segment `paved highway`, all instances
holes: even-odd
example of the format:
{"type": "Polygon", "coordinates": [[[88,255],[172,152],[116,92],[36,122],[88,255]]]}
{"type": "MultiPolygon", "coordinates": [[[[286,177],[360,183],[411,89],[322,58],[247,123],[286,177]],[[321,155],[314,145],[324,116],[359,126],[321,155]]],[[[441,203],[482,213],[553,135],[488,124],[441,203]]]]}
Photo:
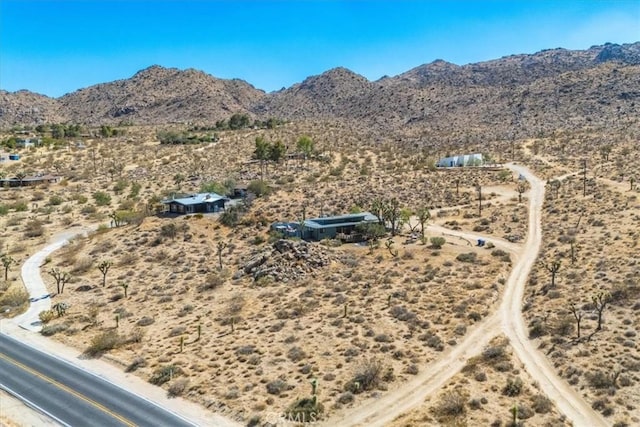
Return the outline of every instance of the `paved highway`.
{"type": "Polygon", "coordinates": [[[3,334],[0,334],[0,384],[34,404],[62,423],[73,427],[92,426],[146,426],[155,427],[168,426],[175,427],[196,425],[171,413],[98,377],[59,359],[50,356],[23,344],[3,334]]]}

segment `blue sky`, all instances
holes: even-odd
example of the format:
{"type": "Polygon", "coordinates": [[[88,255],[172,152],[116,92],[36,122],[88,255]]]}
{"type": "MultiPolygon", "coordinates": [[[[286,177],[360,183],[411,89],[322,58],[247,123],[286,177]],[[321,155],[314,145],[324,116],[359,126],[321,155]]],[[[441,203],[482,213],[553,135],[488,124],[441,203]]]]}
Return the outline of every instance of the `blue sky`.
{"type": "Polygon", "coordinates": [[[56,97],[86,86],[129,77],[139,70],[154,64],[171,67],[200,69],[219,78],[240,78],[265,91],[277,90],[337,66],[344,66],[372,80],[401,73],[439,58],[461,65],[519,53],[531,53],[548,48],[583,49],[606,42],[625,43],[640,41],[640,0],[439,1],[299,0],[228,0],[0,0],[0,88],[11,91],[26,89],[56,97]]]}

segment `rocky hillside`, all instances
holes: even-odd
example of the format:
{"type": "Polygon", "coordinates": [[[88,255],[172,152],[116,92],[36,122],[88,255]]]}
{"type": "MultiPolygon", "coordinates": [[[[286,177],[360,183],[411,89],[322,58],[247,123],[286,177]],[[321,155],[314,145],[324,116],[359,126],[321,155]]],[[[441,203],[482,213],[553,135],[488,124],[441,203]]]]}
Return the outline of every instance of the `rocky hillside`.
{"type": "Polygon", "coordinates": [[[0,90],[0,127],[7,127],[17,124],[29,124],[58,123],[68,121],[63,108],[57,100],[52,98],[25,90],[14,92],[9,92],[0,90]]]}
{"type": "Polygon", "coordinates": [[[239,112],[262,118],[273,117],[295,120],[338,120],[408,138],[447,138],[458,140],[481,136],[501,139],[580,127],[608,128],[614,123],[624,125],[635,121],[640,112],[640,42],[622,45],[607,44],[580,51],[549,49],[530,55],[514,55],[490,61],[460,66],[439,60],[420,66],[394,77],[386,77],[374,82],[344,68],[336,68],[280,91],[267,94],[240,80],[220,80],[200,71],[170,69],[154,66],[139,72],[131,78],[81,89],[56,100],[26,92],[0,93],[0,126],[22,123],[69,121],[89,124],[194,122],[211,123],[239,112]]]}
{"type": "Polygon", "coordinates": [[[211,123],[231,115],[236,112],[247,112],[247,107],[255,103],[264,96],[264,92],[258,90],[242,80],[224,80],[215,78],[203,72],[192,69],[183,70],[153,66],[136,73],[132,78],[93,86],[65,95],[59,100],[71,121],[92,124],[127,122],[156,124],[178,122],[188,122],[211,123]]]}
{"type": "Polygon", "coordinates": [[[331,71],[309,79],[301,84],[265,97],[255,112],[293,119],[303,119],[312,116],[324,119],[345,118],[366,123],[391,132],[400,129],[406,135],[460,138],[479,134],[507,139],[515,128],[527,134],[563,129],[575,126],[607,126],[614,120],[634,119],[640,111],[640,49],[640,43],[626,45],[607,44],[582,51],[559,49],[546,50],[532,55],[515,55],[480,63],[459,66],[440,60],[420,66],[394,77],[386,77],[373,83],[347,70],[331,71]],[[337,94],[335,88],[346,88],[337,94]],[[304,84],[313,78],[313,85],[304,84]]]}

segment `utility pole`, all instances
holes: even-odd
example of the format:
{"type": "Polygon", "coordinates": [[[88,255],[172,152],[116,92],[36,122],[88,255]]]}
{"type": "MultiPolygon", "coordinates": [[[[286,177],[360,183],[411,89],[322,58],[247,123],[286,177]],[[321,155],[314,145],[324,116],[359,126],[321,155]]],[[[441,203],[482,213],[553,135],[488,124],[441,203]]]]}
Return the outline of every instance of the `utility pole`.
{"type": "Polygon", "coordinates": [[[482,197],[481,186],[479,183],[477,186],[479,201],[479,207],[478,205],[479,213],[479,217],[481,217],[482,213],[482,197]]]}

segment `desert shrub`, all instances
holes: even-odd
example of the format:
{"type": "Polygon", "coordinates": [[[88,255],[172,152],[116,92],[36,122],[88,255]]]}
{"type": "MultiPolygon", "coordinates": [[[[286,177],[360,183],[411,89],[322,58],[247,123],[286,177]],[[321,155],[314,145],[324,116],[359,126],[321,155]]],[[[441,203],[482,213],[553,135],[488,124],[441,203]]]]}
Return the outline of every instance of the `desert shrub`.
{"type": "Polygon", "coordinates": [[[93,214],[97,212],[97,208],[93,205],[85,205],[87,206],[83,206],[81,210],[80,209],[81,214],[88,215],[93,214]]]}
{"type": "Polygon", "coordinates": [[[494,257],[503,257],[508,254],[507,252],[501,249],[496,249],[492,251],[491,254],[494,257]]]}
{"type": "Polygon", "coordinates": [[[55,318],[55,312],[52,310],[44,310],[39,313],[39,318],[42,324],[45,325],[55,318]]]}
{"type": "Polygon", "coordinates": [[[160,231],[160,235],[163,237],[167,237],[173,239],[177,236],[178,232],[178,228],[176,224],[172,222],[172,223],[162,225],[160,231]]]}
{"type": "Polygon", "coordinates": [[[382,333],[375,336],[374,339],[375,342],[388,343],[393,342],[393,338],[386,334],[382,333]]]}
{"type": "Polygon", "coordinates": [[[186,331],[186,327],[184,326],[178,326],[173,328],[172,328],[170,332],[169,333],[169,337],[174,337],[180,335],[181,335],[186,331]]]}
{"type": "Polygon", "coordinates": [[[199,286],[198,291],[203,292],[208,290],[212,290],[217,288],[224,284],[224,280],[223,277],[215,273],[211,273],[206,276],[205,281],[202,285],[199,286]]]}
{"type": "Polygon", "coordinates": [[[5,292],[5,293],[0,296],[0,306],[19,307],[27,303],[29,298],[29,294],[23,288],[19,287],[15,287],[5,292]]]}
{"type": "Polygon", "coordinates": [[[48,325],[44,325],[42,329],[41,330],[41,334],[44,336],[52,336],[59,332],[63,332],[69,328],[69,325],[65,323],[59,323],[61,324],[48,325]]]}
{"type": "Polygon", "coordinates": [[[417,318],[416,314],[410,311],[405,307],[396,305],[390,309],[390,314],[395,318],[401,321],[405,321],[410,322],[415,321],[417,318]]]}
{"type": "Polygon", "coordinates": [[[487,380],[487,376],[485,372],[480,371],[475,374],[474,379],[479,382],[483,382],[487,380]]]}
{"type": "Polygon", "coordinates": [[[260,197],[270,194],[271,189],[265,182],[260,180],[256,180],[249,183],[247,187],[247,191],[253,193],[256,197],[260,197]]]}
{"type": "Polygon", "coordinates": [[[443,394],[438,404],[434,410],[435,414],[440,417],[455,417],[464,414],[465,410],[465,398],[459,393],[455,391],[450,391],[443,394]]]}
{"type": "Polygon", "coordinates": [[[548,332],[547,327],[542,319],[535,319],[530,323],[529,330],[529,338],[534,339],[546,335],[548,332]]]}
{"type": "Polygon", "coordinates": [[[315,396],[299,399],[286,409],[285,414],[286,419],[302,424],[311,423],[318,421],[324,409],[322,404],[318,402],[315,396]]]}
{"type": "Polygon", "coordinates": [[[65,200],[61,197],[57,195],[52,195],[49,199],[48,205],[55,206],[61,205],[64,201],[65,200]]]}
{"type": "Polygon", "coordinates": [[[127,188],[129,184],[128,183],[127,181],[123,179],[119,179],[116,183],[113,188],[113,191],[117,194],[121,194],[123,190],[127,188]]]}
{"type": "Polygon", "coordinates": [[[89,257],[83,257],[76,262],[71,272],[75,274],[81,274],[86,272],[90,270],[93,265],[93,258],[89,257]]]}
{"type": "Polygon", "coordinates": [[[110,205],[111,201],[111,197],[108,193],[100,191],[94,193],[92,197],[93,197],[96,203],[96,205],[101,206],[106,206],[110,205]]]}
{"type": "Polygon", "coordinates": [[[40,220],[34,219],[27,222],[25,226],[24,232],[24,236],[29,238],[42,236],[44,233],[44,229],[43,224],[40,220]]]}
{"type": "Polygon", "coordinates": [[[405,368],[404,372],[411,375],[416,375],[419,373],[419,369],[417,365],[415,364],[410,364],[405,368]]]}
{"type": "Polygon", "coordinates": [[[10,206],[17,212],[24,212],[28,210],[28,207],[26,202],[22,201],[19,201],[14,203],[10,206]]]}
{"type": "Polygon", "coordinates": [[[470,253],[465,253],[459,254],[456,256],[456,260],[467,263],[475,263],[477,259],[477,254],[473,252],[468,252],[470,253]]]}
{"type": "Polygon", "coordinates": [[[189,378],[179,378],[171,383],[168,389],[168,397],[175,397],[180,396],[186,391],[189,384],[189,378]]]}
{"type": "Polygon", "coordinates": [[[539,394],[532,398],[532,408],[536,413],[541,414],[545,414],[551,411],[552,407],[552,403],[550,399],[543,395],[539,394]]]}
{"type": "Polygon", "coordinates": [[[297,362],[304,359],[307,355],[306,354],[300,347],[294,346],[288,351],[287,356],[291,361],[296,362],[297,362]]]}
{"type": "Polygon", "coordinates": [[[222,224],[228,227],[236,227],[239,223],[242,211],[238,206],[233,206],[226,208],[220,217],[219,220],[222,224]]]}
{"type": "Polygon", "coordinates": [[[523,386],[523,381],[518,377],[512,378],[514,377],[509,377],[505,386],[503,387],[502,394],[511,397],[518,396],[522,392],[523,386]]]}
{"type": "Polygon", "coordinates": [[[606,389],[615,386],[614,381],[614,377],[600,370],[593,372],[587,372],[585,375],[587,381],[592,388],[599,389],[606,389]]]}
{"type": "Polygon", "coordinates": [[[382,362],[374,358],[362,362],[356,367],[354,377],[345,384],[345,390],[350,392],[356,394],[376,388],[380,383],[383,369],[384,369],[382,362]]]}
{"type": "Polygon", "coordinates": [[[280,379],[277,379],[266,384],[266,387],[267,393],[278,396],[283,392],[292,388],[293,387],[289,385],[284,381],[280,379]]]}
{"type": "Polygon", "coordinates": [[[146,362],[144,358],[142,357],[136,357],[127,367],[124,372],[133,372],[137,370],[138,368],[146,366],[146,362]]]}
{"type": "Polygon", "coordinates": [[[256,246],[261,244],[265,242],[267,240],[261,235],[257,235],[252,239],[251,243],[256,246]]]}
{"type": "Polygon", "coordinates": [[[85,351],[86,354],[90,356],[96,356],[101,354],[105,352],[116,348],[121,345],[124,341],[122,337],[114,330],[110,330],[99,334],[93,337],[88,348],[85,351]]]}
{"type": "Polygon", "coordinates": [[[444,351],[444,344],[441,338],[437,335],[430,331],[428,331],[423,334],[421,334],[418,338],[422,341],[426,342],[427,346],[436,350],[437,351],[444,351]]]}
{"type": "Polygon", "coordinates": [[[245,345],[238,348],[237,348],[235,352],[237,356],[244,355],[250,355],[254,353],[255,351],[255,346],[251,345],[245,345]]]}
{"type": "Polygon", "coordinates": [[[441,237],[431,237],[430,239],[431,247],[435,249],[440,249],[446,242],[445,238],[441,237]]]}
{"type": "Polygon", "coordinates": [[[482,353],[483,359],[488,362],[493,363],[504,358],[505,354],[505,346],[501,345],[496,345],[494,346],[489,346],[484,349],[482,353]]]}
{"type": "Polygon", "coordinates": [[[154,318],[148,317],[146,316],[138,320],[136,324],[139,326],[148,326],[154,323],[155,322],[154,318]]]}
{"type": "Polygon", "coordinates": [[[0,204],[0,216],[4,216],[5,215],[9,212],[9,208],[8,206],[4,204],[0,204]]]}
{"type": "Polygon", "coordinates": [[[350,403],[354,401],[355,397],[352,393],[347,391],[340,395],[337,400],[340,404],[346,404],[350,403]]]}
{"type": "Polygon", "coordinates": [[[167,365],[156,368],[153,373],[149,380],[150,383],[156,385],[161,385],[169,381],[174,378],[183,374],[182,370],[179,366],[173,365],[167,365]]]}

